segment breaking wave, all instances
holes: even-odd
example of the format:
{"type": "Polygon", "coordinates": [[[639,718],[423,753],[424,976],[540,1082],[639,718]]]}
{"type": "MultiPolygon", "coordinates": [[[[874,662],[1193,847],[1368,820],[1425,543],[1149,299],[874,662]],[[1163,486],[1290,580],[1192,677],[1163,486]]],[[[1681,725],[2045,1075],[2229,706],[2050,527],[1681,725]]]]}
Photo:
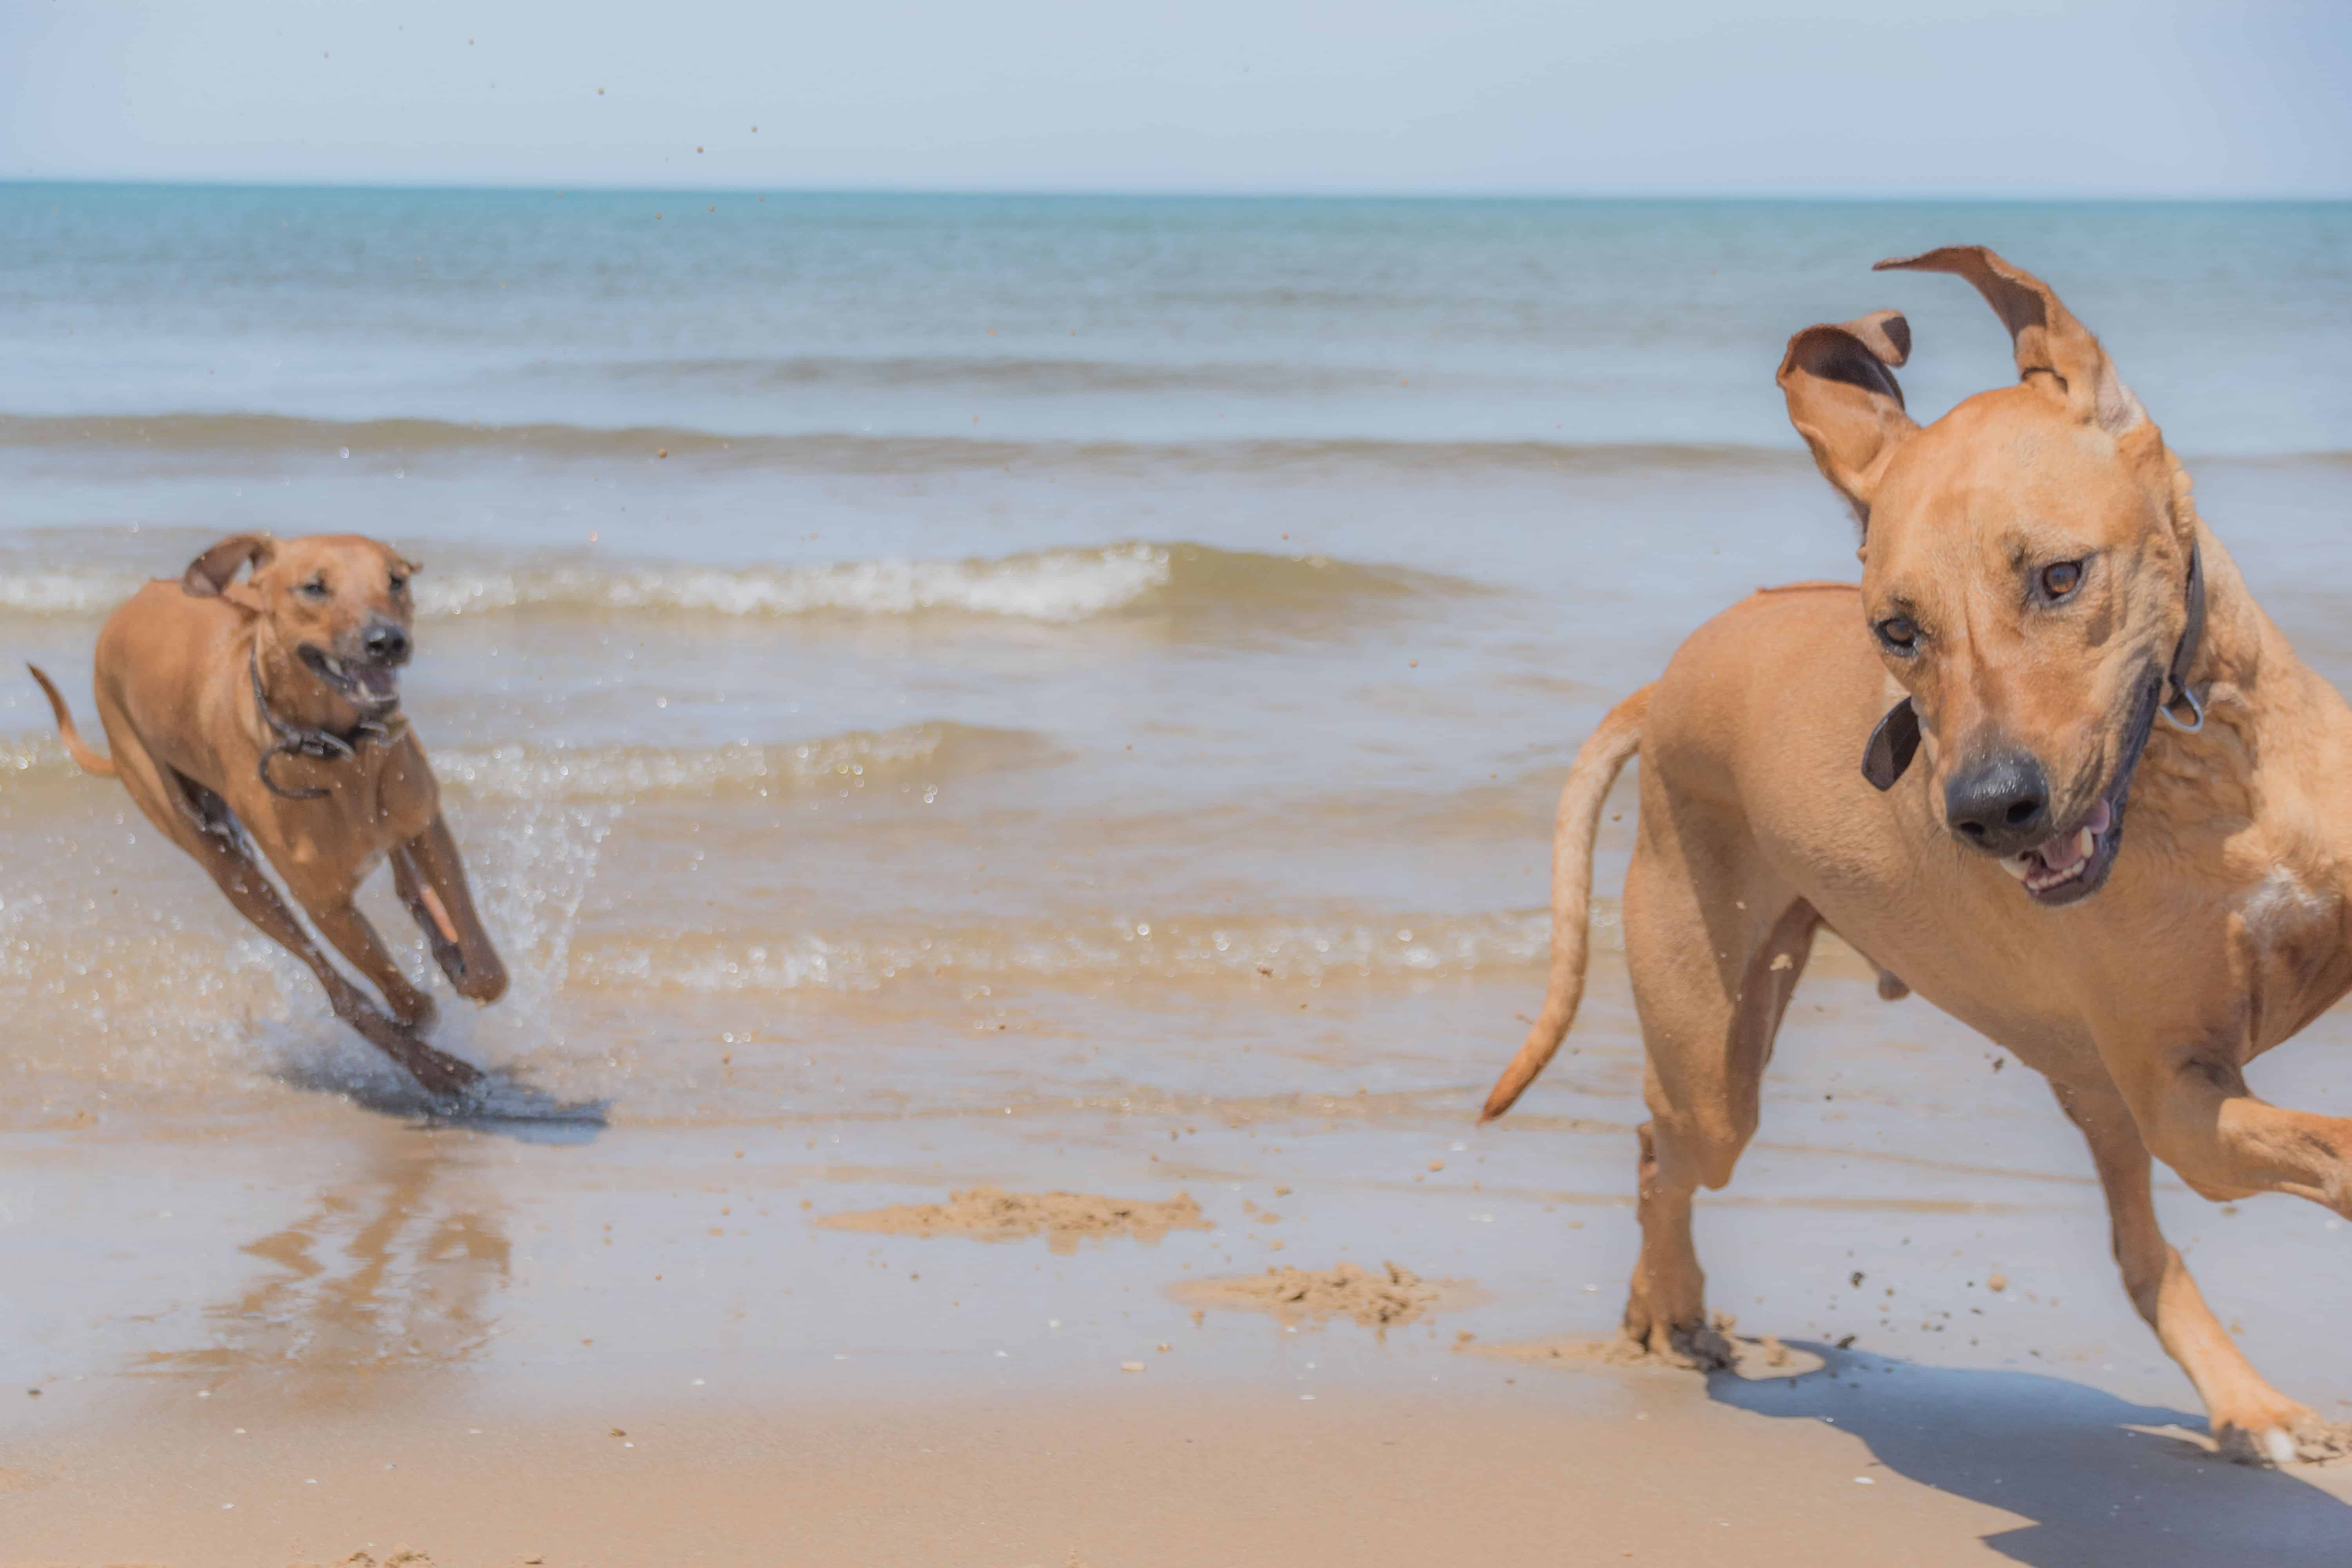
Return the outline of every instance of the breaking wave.
{"type": "Polygon", "coordinates": [[[487,799],[636,802],[660,798],[762,798],[855,782],[863,784],[927,781],[1033,763],[1052,756],[1051,743],[1031,731],[928,721],[879,731],[854,731],[788,745],[736,744],[679,749],[614,746],[544,747],[518,744],[487,748],[434,748],[430,755],[436,776],[445,788],[487,799]]]}
{"type": "MultiPolygon", "coordinates": [[[[1337,609],[1367,603],[1399,604],[1419,595],[1478,594],[1476,585],[1441,574],[1307,556],[1225,551],[1200,544],[1130,542],[963,560],[887,559],[802,565],[718,566],[677,563],[541,558],[510,563],[429,563],[415,584],[418,612],[425,617],[511,614],[669,615],[754,618],[950,615],[1065,624],[1119,613],[1223,616],[1262,610],[1337,609]]],[[[115,564],[37,565],[0,558],[0,615],[89,616],[109,613],[150,578],[115,564]]]]}

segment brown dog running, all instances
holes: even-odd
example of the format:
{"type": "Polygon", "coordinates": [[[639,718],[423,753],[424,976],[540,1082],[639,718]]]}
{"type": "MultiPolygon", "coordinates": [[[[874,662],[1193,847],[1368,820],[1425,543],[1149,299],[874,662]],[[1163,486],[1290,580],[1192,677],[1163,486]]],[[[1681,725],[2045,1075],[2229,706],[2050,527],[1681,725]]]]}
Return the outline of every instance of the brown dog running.
{"type": "Polygon", "coordinates": [[[64,700],[43,671],[31,669],[53,708],[67,751],[86,772],[120,778],[146,817],[207,870],[241,913],[314,972],[338,1016],[437,1094],[460,1089],[480,1075],[419,1037],[436,1017],[433,998],[409,983],[352,900],[365,878],[389,854],[397,889],[458,994],[486,1004],[504,994],[507,974],[475,912],[457,845],[440,813],[436,783],[399,708],[398,672],[411,656],[411,563],[382,543],[359,536],[316,536],[279,543],[259,535],[234,535],[206,549],[179,578],[151,581],[109,619],[97,642],[94,688],[112,756],[95,754],[81,742],[64,700]],[[257,847],[317,928],[383,994],[389,1018],[320,952],[250,856],[257,847]]]}
{"type": "Polygon", "coordinates": [[[1663,1357],[1717,1364],[1727,1349],[1707,1323],[1690,1226],[1694,1189],[1723,1187],[1758,1123],[1759,1079],[1816,931],[1828,926],[1876,963],[1890,998],[1909,986],[2043,1073],[2092,1147],[2126,1291],[2201,1396],[2222,1452],[2280,1463],[2346,1453],[2347,1435],[2269,1386],[2224,1332],[2156,1223],[2150,1152],[2209,1200],[2290,1192],[2352,1216],[2352,1122],[2276,1108],[2248,1091],[2243,1065],[2301,1029],[2352,986],[2352,710],[2292,652],[2193,508],[2188,477],[2095,339],[2040,280],[1971,246],[1879,265],[1960,275],[1985,296],[2011,333],[2020,384],[1970,397],[1925,429],[1909,419],[1892,371],[1908,357],[1909,328],[1892,310],[1795,336],[1778,375],[1794,425],[1863,527],[1863,582],[1764,591],[1701,627],[1656,681],[1616,708],[1580,750],[1560,802],[1555,850],[1553,963],[1544,1012],[1486,1104],[1488,1119],[1505,1111],[1558,1049],[1581,996],[1593,840],[1602,800],[1623,763],[1641,752],[1639,827],[1622,902],[1625,951],[1647,1056],[1638,1177],[1642,1244],[1624,1332],[1663,1357]]]}

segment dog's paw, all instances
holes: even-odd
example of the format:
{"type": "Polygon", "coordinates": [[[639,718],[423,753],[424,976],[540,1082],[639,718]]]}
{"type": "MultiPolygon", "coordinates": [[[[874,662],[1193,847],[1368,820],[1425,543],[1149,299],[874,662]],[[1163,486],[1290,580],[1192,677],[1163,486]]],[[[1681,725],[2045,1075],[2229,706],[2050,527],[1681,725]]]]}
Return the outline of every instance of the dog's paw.
{"type": "Polygon", "coordinates": [[[2233,1462],[2253,1466],[2276,1466],[2301,1463],[2326,1463],[2352,1458],[2352,1426],[2326,1421],[2306,1408],[2295,1406],[2284,1412],[2249,1421],[2220,1420],[2213,1426],[2218,1455],[2233,1462]]]}
{"type": "Polygon", "coordinates": [[[483,1078],[481,1071],[471,1065],[418,1042],[403,1064],[428,1093],[444,1097],[457,1095],[470,1089],[483,1078]]]}
{"type": "Polygon", "coordinates": [[[1692,1323],[1650,1325],[1644,1331],[1628,1324],[1624,1340],[1638,1350],[1643,1359],[1654,1363],[1706,1373],[1733,1368],[1738,1362],[1738,1352],[1723,1330],[1702,1320],[1692,1323]]]}

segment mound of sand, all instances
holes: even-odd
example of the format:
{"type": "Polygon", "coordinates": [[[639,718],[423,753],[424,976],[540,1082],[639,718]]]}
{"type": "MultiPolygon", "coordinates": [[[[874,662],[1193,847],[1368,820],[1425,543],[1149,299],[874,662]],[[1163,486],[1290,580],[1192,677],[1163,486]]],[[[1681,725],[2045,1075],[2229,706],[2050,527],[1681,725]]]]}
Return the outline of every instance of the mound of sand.
{"type": "Polygon", "coordinates": [[[1408,1323],[1442,1308],[1465,1304],[1475,1294],[1473,1287],[1453,1280],[1426,1280],[1390,1261],[1379,1272],[1343,1261],[1329,1270],[1318,1271],[1291,1268],[1268,1268],[1263,1275],[1232,1277],[1192,1281],[1177,1288],[1178,1298],[1202,1307],[1269,1311],[1286,1322],[1321,1321],[1342,1316],[1376,1330],[1408,1323]]]}
{"type": "Polygon", "coordinates": [[[1168,1202],[1151,1202],[1064,1192],[1017,1194],[991,1185],[953,1192],[944,1205],[913,1205],[829,1216],[815,1222],[824,1227],[896,1236],[962,1236],[992,1242],[1021,1240],[1043,1233],[1055,1252],[1072,1252],[1081,1238],[1108,1239],[1123,1235],[1154,1242],[1171,1229],[1212,1229],[1194,1200],[1181,1191],[1168,1202]]]}

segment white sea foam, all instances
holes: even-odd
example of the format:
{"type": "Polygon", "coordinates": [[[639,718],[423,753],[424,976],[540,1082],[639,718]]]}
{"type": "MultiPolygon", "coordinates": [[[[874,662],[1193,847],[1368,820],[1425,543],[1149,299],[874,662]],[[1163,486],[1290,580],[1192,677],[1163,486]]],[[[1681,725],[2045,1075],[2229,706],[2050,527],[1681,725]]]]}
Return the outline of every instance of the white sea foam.
{"type": "MultiPolygon", "coordinates": [[[[734,568],[674,563],[457,568],[427,571],[416,580],[417,608],[426,617],[551,609],[581,612],[672,612],[744,617],[779,617],[821,614],[899,616],[942,612],[1058,623],[1080,620],[1128,606],[1171,581],[1171,551],[1160,544],[1124,543],[1097,548],[1053,550],[990,560],[887,559],[792,567],[757,565],[734,568]]],[[[28,616],[87,616],[108,613],[149,579],[120,569],[94,566],[0,571],[0,612],[28,616]]]]}
{"type": "Polygon", "coordinates": [[[107,612],[134,593],[144,580],[132,574],[94,569],[0,573],[0,611],[26,615],[84,615],[107,612]]]}
{"type": "Polygon", "coordinates": [[[600,572],[583,569],[458,572],[418,578],[418,609],[427,615],[477,614],[540,606],[583,610],[697,612],[746,617],[820,614],[907,615],[940,611],[1066,623],[1118,609],[1168,584],[1171,571],[1165,547],[1138,543],[1084,550],[1055,550],[992,560],[952,561],[891,559],[800,567],[719,568],[670,565],[600,572]]]}
{"type": "MultiPolygon", "coordinates": [[[[1045,742],[1025,731],[927,721],[877,731],[851,731],[788,744],[665,748],[603,746],[548,747],[511,744],[494,747],[435,747],[430,756],[440,784],[481,799],[631,801],[657,797],[766,796],[808,786],[904,778],[912,769],[944,775],[1012,764],[1045,753],[1045,742]]],[[[7,765],[8,752],[0,747],[0,768],[7,765]]]]}

